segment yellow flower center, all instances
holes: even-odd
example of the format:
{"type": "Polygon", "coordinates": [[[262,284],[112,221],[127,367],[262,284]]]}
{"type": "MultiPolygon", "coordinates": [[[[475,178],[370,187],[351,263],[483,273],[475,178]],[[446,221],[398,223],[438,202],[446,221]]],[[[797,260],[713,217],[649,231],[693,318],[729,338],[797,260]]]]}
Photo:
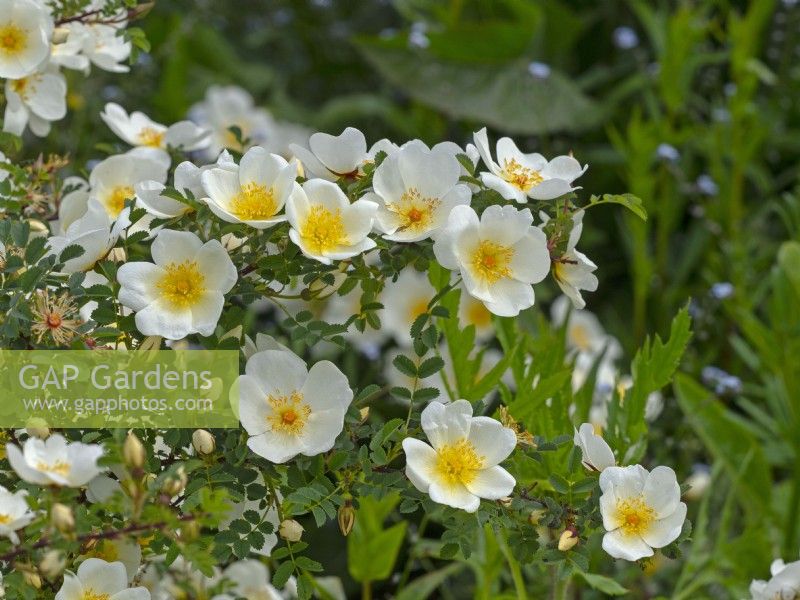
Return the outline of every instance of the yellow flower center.
{"type": "Polygon", "coordinates": [[[300,392],[296,391],[287,396],[277,396],[268,395],[267,402],[274,412],[266,418],[273,431],[289,434],[296,435],[302,432],[311,413],[311,407],[303,402],[303,397],[300,392]]]}
{"type": "Polygon", "coordinates": [[[414,321],[422,314],[427,312],[430,298],[417,298],[409,307],[409,311],[408,320],[409,324],[413,324],[414,321]]]}
{"type": "Polygon", "coordinates": [[[200,271],[196,262],[187,260],[182,263],[171,263],[165,267],[166,273],[157,284],[162,297],[174,308],[188,308],[196,304],[201,298],[206,290],[205,285],[205,277],[200,271]]]}
{"type": "Polygon", "coordinates": [[[640,496],[635,496],[624,499],[618,499],[616,505],[617,517],[621,524],[620,527],[625,534],[630,536],[643,534],[648,530],[655,519],[655,511],[645,503],[644,499],[640,496]]]}
{"type": "Polygon", "coordinates": [[[11,88],[15,93],[24,98],[25,98],[25,93],[27,89],[29,78],[24,78],[20,79],[11,81],[11,88]]]}
{"type": "Polygon", "coordinates": [[[113,188],[106,194],[104,205],[109,215],[114,218],[118,217],[124,207],[125,201],[135,196],[135,192],[132,186],[128,186],[120,185],[113,188]]]}
{"type": "Polygon", "coordinates": [[[25,50],[27,46],[27,32],[15,24],[6,24],[0,28],[0,52],[8,57],[16,56],[25,50]]]}
{"type": "Polygon", "coordinates": [[[511,273],[510,264],[514,254],[513,248],[501,245],[491,241],[484,240],[479,243],[472,256],[471,265],[475,276],[489,284],[495,284],[499,279],[510,277],[511,273]]]}
{"type": "Polygon", "coordinates": [[[57,475],[66,476],[70,471],[70,465],[64,461],[58,461],[49,464],[42,461],[38,461],[35,468],[41,472],[59,474],[57,475]]]}
{"type": "Polygon", "coordinates": [[[140,144],[145,146],[157,148],[162,148],[165,134],[165,131],[160,131],[154,128],[146,127],[139,132],[138,136],[140,144]]]}
{"type": "Polygon", "coordinates": [[[273,190],[261,185],[254,183],[247,183],[242,187],[240,192],[235,196],[231,202],[231,212],[237,217],[245,221],[260,220],[267,219],[275,215],[277,211],[277,204],[275,200],[273,190]]]}
{"type": "Polygon", "coordinates": [[[300,235],[311,252],[319,255],[332,250],[341,245],[347,245],[348,241],[340,208],[333,213],[323,206],[318,204],[312,206],[308,216],[301,230],[300,235]]]}
{"type": "Polygon", "coordinates": [[[4,514],[0,514],[0,525],[8,524],[12,520],[10,516],[11,515],[4,514]]]}
{"type": "Polygon", "coordinates": [[[470,299],[465,313],[467,325],[473,325],[477,328],[485,327],[491,324],[491,314],[482,302],[475,301],[470,299]]]}
{"type": "Polygon", "coordinates": [[[587,351],[591,349],[591,339],[588,330],[585,326],[578,324],[570,327],[569,332],[570,341],[575,347],[583,351],[587,351]]]}
{"type": "Polygon", "coordinates": [[[477,454],[473,445],[467,439],[463,439],[454,444],[441,446],[437,451],[437,456],[434,469],[438,477],[450,485],[460,484],[465,485],[472,482],[483,465],[484,457],[477,454]]]}
{"type": "Polygon", "coordinates": [[[430,228],[433,218],[433,213],[440,204],[440,199],[422,197],[419,191],[415,188],[410,188],[402,195],[399,204],[387,204],[387,209],[397,214],[401,220],[401,224],[398,230],[401,231],[409,230],[417,232],[424,231],[430,228]]]}
{"type": "Polygon", "coordinates": [[[526,192],[543,181],[544,179],[540,172],[533,169],[522,166],[514,159],[505,159],[503,167],[502,178],[520,190],[526,192]]]}
{"type": "Polygon", "coordinates": [[[115,562],[119,560],[119,552],[117,546],[113,543],[108,541],[104,541],[95,548],[91,554],[91,556],[105,560],[107,562],[115,562]]]}
{"type": "Polygon", "coordinates": [[[109,600],[111,596],[106,593],[98,593],[93,590],[89,589],[84,591],[81,600],[109,600]]]}

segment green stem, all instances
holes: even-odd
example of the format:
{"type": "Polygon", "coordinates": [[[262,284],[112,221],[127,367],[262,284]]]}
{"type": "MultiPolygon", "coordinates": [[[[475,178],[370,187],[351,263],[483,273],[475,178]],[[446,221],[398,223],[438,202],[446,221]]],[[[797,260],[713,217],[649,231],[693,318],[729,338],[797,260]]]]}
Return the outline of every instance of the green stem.
{"type": "Polygon", "coordinates": [[[505,557],[508,564],[516,592],[518,600],[527,600],[526,586],[519,563],[518,562],[509,548],[504,535],[498,540],[501,551],[505,557]]]}
{"type": "Polygon", "coordinates": [[[372,600],[372,590],[371,581],[367,580],[367,581],[362,582],[362,600],[372,600]]]}

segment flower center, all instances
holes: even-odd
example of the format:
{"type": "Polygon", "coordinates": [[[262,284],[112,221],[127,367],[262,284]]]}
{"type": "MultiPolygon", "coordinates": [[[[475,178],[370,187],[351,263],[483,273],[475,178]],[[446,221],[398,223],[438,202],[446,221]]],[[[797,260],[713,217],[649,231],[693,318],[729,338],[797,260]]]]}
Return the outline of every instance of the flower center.
{"type": "Polygon", "coordinates": [[[503,166],[502,177],[509,183],[516,187],[521,191],[526,192],[543,181],[544,179],[540,172],[520,165],[515,159],[506,159],[503,166]]]}
{"type": "Polygon", "coordinates": [[[165,134],[164,130],[163,132],[151,127],[145,127],[139,132],[138,137],[140,144],[145,146],[157,148],[162,148],[165,134]]]}
{"type": "Polygon", "coordinates": [[[254,183],[248,183],[242,186],[241,190],[233,199],[231,203],[231,212],[237,217],[245,221],[252,220],[261,220],[271,218],[277,211],[277,204],[275,200],[273,190],[261,185],[254,183]]]}
{"type": "Polygon", "coordinates": [[[93,557],[100,558],[108,562],[115,562],[119,560],[119,552],[116,545],[108,541],[104,541],[92,554],[93,557]]]}
{"type": "Polygon", "coordinates": [[[20,79],[11,81],[11,89],[17,94],[21,97],[25,99],[25,93],[27,89],[29,78],[24,78],[20,79]]]}
{"type": "Polygon", "coordinates": [[[277,396],[268,395],[267,402],[274,412],[266,418],[273,431],[294,435],[301,434],[311,413],[311,407],[303,402],[303,397],[300,392],[295,391],[287,396],[277,396]]]}
{"type": "Polygon", "coordinates": [[[471,301],[466,311],[466,320],[468,325],[471,324],[478,328],[487,326],[491,324],[491,314],[482,302],[471,301]]]}
{"type": "Polygon", "coordinates": [[[437,458],[434,468],[437,475],[450,485],[460,484],[465,485],[472,482],[483,465],[484,457],[477,454],[473,445],[466,439],[462,439],[456,443],[440,447],[437,451],[437,458]]]}
{"type": "Polygon", "coordinates": [[[112,188],[105,198],[105,207],[109,215],[114,218],[118,217],[124,207],[125,201],[130,198],[134,197],[135,193],[133,187],[120,185],[112,188]]]}
{"type": "Polygon", "coordinates": [[[300,234],[311,251],[317,255],[334,249],[338,246],[348,244],[348,239],[346,235],[340,208],[333,213],[323,206],[317,204],[312,206],[300,234]]]}
{"type": "Polygon", "coordinates": [[[58,329],[62,323],[62,319],[60,315],[53,313],[51,313],[46,316],[46,324],[49,328],[54,329],[58,329]]]}
{"type": "Polygon", "coordinates": [[[157,284],[163,298],[174,308],[188,308],[196,304],[206,291],[205,284],[205,277],[200,271],[196,262],[187,260],[182,263],[171,263],[165,267],[166,273],[157,284]]]}
{"type": "Polygon", "coordinates": [[[580,350],[587,351],[591,349],[591,339],[587,328],[582,325],[573,325],[569,331],[569,336],[572,344],[580,350]]]}
{"type": "Polygon", "coordinates": [[[8,24],[0,27],[0,51],[8,57],[15,56],[24,51],[27,46],[27,36],[26,31],[14,24],[8,24]]]}
{"type": "Polygon", "coordinates": [[[478,245],[473,253],[471,262],[474,273],[480,279],[490,284],[495,284],[499,279],[510,277],[511,273],[510,264],[514,254],[513,248],[501,245],[491,241],[483,240],[478,245]]]}
{"type": "Polygon", "coordinates": [[[402,195],[399,204],[387,204],[387,209],[395,213],[400,217],[401,221],[400,231],[410,230],[418,232],[427,230],[431,226],[433,218],[433,214],[440,204],[440,200],[435,198],[424,198],[416,188],[410,188],[402,195]]]}
{"type": "Polygon", "coordinates": [[[110,595],[106,593],[98,593],[93,590],[89,589],[84,591],[81,600],[110,600],[110,595]]]}
{"type": "Polygon", "coordinates": [[[12,520],[10,516],[11,515],[4,514],[0,514],[0,525],[7,524],[12,520]]]}
{"type": "Polygon", "coordinates": [[[66,476],[70,471],[70,465],[66,462],[60,460],[50,464],[39,460],[36,465],[36,469],[41,472],[59,474],[57,475],[66,476]]]}
{"type": "Polygon", "coordinates": [[[626,535],[640,535],[648,530],[650,526],[655,519],[655,512],[651,507],[646,504],[641,496],[635,496],[624,499],[617,500],[616,510],[618,519],[621,523],[620,527],[626,535]]]}
{"type": "Polygon", "coordinates": [[[427,312],[430,298],[417,298],[409,307],[409,318],[408,320],[410,324],[413,324],[416,319],[422,314],[427,312]]]}

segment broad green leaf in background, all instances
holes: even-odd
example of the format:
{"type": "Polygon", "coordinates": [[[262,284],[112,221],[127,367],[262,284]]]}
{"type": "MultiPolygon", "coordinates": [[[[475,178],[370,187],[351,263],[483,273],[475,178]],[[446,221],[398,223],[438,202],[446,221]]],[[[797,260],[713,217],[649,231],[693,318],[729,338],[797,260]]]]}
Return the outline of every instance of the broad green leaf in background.
{"type": "Polygon", "coordinates": [[[597,125],[604,115],[601,107],[581,91],[573,81],[553,69],[546,78],[535,78],[528,70],[529,60],[517,60],[497,65],[467,64],[439,59],[424,51],[409,49],[402,37],[390,39],[360,38],[356,43],[366,60],[372,64],[384,78],[416,100],[440,110],[451,117],[471,119],[509,133],[522,134],[539,134],[560,131],[577,132],[597,125]]]}
{"type": "Polygon", "coordinates": [[[348,566],[351,577],[360,582],[376,581],[388,578],[391,574],[399,551],[404,539],[408,521],[402,521],[384,530],[383,522],[400,501],[400,495],[395,492],[379,500],[369,496],[360,498],[354,527],[348,538],[348,566]]]}
{"type": "Polygon", "coordinates": [[[611,578],[595,574],[586,573],[576,569],[575,573],[584,579],[591,587],[611,596],[617,596],[627,594],[628,590],[611,578]]]}

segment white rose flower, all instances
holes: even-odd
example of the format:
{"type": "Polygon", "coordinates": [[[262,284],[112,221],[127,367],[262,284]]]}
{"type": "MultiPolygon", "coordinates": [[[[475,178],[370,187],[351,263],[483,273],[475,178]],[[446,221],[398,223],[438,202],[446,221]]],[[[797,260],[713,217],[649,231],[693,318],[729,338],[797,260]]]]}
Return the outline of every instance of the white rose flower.
{"type": "Polygon", "coordinates": [[[335,260],[345,260],[375,247],[376,243],[367,236],[372,229],[375,214],[378,207],[374,202],[362,199],[351,204],[340,188],[332,182],[317,179],[307,181],[301,186],[295,186],[286,203],[286,213],[291,227],[289,234],[292,241],[300,248],[304,255],[329,265],[335,260]]]}
{"type": "Polygon", "coordinates": [[[146,114],[137,111],[129,114],[119,105],[115,103],[108,103],[100,115],[103,120],[116,135],[132,146],[152,148],[165,151],[170,148],[192,151],[206,147],[209,143],[210,131],[202,129],[190,121],[180,121],[168,127],[152,120],[146,114]]]}
{"type": "Polygon", "coordinates": [[[134,154],[112,155],[96,165],[92,171],[89,179],[90,189],[89,202],[96,202],[105,209],[112,219],[116,219],[122,211],[126,200],[134,198],[136,194],[135,188],[137,184],[147,181],[155,181],[163,184],[167,178],[167,168],[163,163],[134,154]]]}
{"type": "Polygon", "coordinates": [[[21,136],[27,125],[35,136],[43,137],[49,134],[52,122],[62,119],[66,114],[66,99],[67,87],[65,77],[55,69],[50,68],[35,72],[23,78],[12,80],[7,80],[5,85],[6,107],[4,116],[3,131],[21,136]]]}
{"type": "Polygon", "coordinates": [[[410,334],[410,329],[417,317],[428,310],[428,303],[435,297],[436,291],[430,283],[426,273],[418,271],[412,267],[406,267],[399,275],[396,281],[387,283],[381,297],[384,307],[381,317],[384,328],[393,335],[398,344],[409,348],[413,341],[410,334]]]}
{"type": "Polygon", "coordinates": [[[30,438],[24,442],[22,450],[16,445],[8,444],[7,449],[9,463],[19,477],[30,483],[41,485],[52,485],[72,487],[83,487],[104,469],[96,465],[103,452],[102,446],[94,444],[84,444],[80,442],[67,442],[65,438],[59,434],[53,434],[45,440],[30,438]]]}
{"type": "Polygon", "coordinates": [[[210,86],[203,101],[191,107],[189,114],[191,119],[200,126],[211,131],[210,143],[205,152],[206,158],[211,159],[227,148],[243,151],[247,149],[241,147],[236,138],[230,130],[234,126],[239,128],[243,138],[251,145],[260,145],[272,148],[271,141],[276,123],[265,109],[255,108],[252,96],[240,87],[234,86],[210,86]]]}
{"type": "Polygon", "coordinates": [[[599,482],[602,492],[599,503],[604,526],[607,531],[603,538],[602,547],[612,557],[632,561],[654,555],[653,548],[662,548],[679,537],[686,515],[686,505],[680,501],[680,489],[674,472],[670,467],[659,466],[649,472],[639,464],[625,467],[609,466],[602,471],[599,482]]]}
{"type": "Polygon", "coordinates": [[[63,270],[67,273],[90,270],[95,263],[104,258],[115,244],[123,231],[130,223],[125,212],[120,214],[118,218],[113,223],[107,211],[97,203],[92,203],[83,216],[71,222],[62,235],[53,236],[47,241],[51,254],[59,255],[62,250],[71,245],[80,245],[84,250],[84,254],[66,261],[63,270]]]}
{"type": "Polygon", "coordinates": [[[364,197],[375,202],[380,206],[376,215],[376,225],[383,232],[386,239],[402,242],[413,242],[431,237],[444,225],[452,208],[458,205],[468,205],[472,194],[467,186],[459,182],[462,168],[451,149],[444,147],[429,148],[418,140],[414,140],[386,158],[375,170],[373,181],[374,192],[368,194],[364,197]]]}
{"type": "Polygon", "coordinates": [[[16,532],[30,523],[35,516],[28,506],[26,499],[27,491],[23,490],[12,492],[8,490],[4,487],[0,485],[0,536],[6,537],[14,544],[19,544],[19,538],[16,532]]]}
{"type": "Polygon", "coordinates": [[[515,486],[515,479],[498,464],[507,458],[516,447],[516,435],[511,429],[503,427],[500,422],[488,417],[473,417],[472,405],[464,399],[448,404],[433,402],[424,409],[421,416],[422,427],[431,445],[413,438],[403,439],[403,448],[406,455],[406,475],[415,487],[436,502],[475,513],[479,506],[481,498],[495,500],[508,496],[515,486]]]}
{"type": "Polygon", "coordinates": [[[580,238],[582,232],[584,211],[582,210],[575,213],[573,217],[573,225],[565,252],[553,262],[553,275],[562,292],[571,300],[575,309],[583,309],[586,304],[581,294],[581,290],[596,291],[598,286],[598,279],[593,272],[598,268],[590,259],[576,249],[576,245],[580,238]]]}
{"type": "Polygon", "coordinates": [[[460,327],[465,328],[470,325],[475,326],[476,338],[477,341],[486,341],[495,337],[495,330],[492,320],[491,313],[483,302],[471,296],[463,284],[460,285],[460,296],[458,317],[460,327]]]}
{"type": "Polygon", "coordinates": [[[135,311],[135,323],[142,335],[158,335],[170,340],[179,340],[195,332],[207,337],[212,334],[220,317],[224,303],[224,295],[231,290],[237,280],[237,271],[226,251],[216,239],[204,243],[194,233],[161,230],[150,248],[154,262],[129,262],[119,268],[117,276],[120,285],[119,302],[135,311]]]}
{"type": "Polygon", "coordinates": [[[436,237],[433,249],[439,263],[447,269],[459,271],[465,287],[470,295],[484,302],[489,311],[500,316],[516,316],[520,311],[533,305],[535,297],[532,284],[542,281],[550,269],[550,258],[545,234],[539,228],[532,226],[533,218],[529,209],[518,210],[510,206],[501,207],[494,204],[485,209],[480,219],[470,206],[457,206],[451,211],[447,224],[436,237]]]}
{"type": "Polygon", "coordinates": [[[290,352],[278,350],[265,350],[254,355],[247,361],[244,374],[238,378],[236,388],[231,392],[234,396],[238,393],[241,423],[249,435],[248,446],[255,453],[274,463],[284,463],[299,454],[313,456],[330,450],[343,427],[345,413],[353,398],[353,393],[344,374],[330,361],[320,361],[308,370],[303,360],[290,352]]]}
{"type": "Polygon", "coordinates": [[[582,464],[588,469],[601,472],[606,468],[616,465],[616,461],[612,450],[602,437],[602,436],[596,433],[593,425],[589,423],[583,423],[579,429],[575,429],[574,438],[574,444],[580,449],[582,456],[582,464]]]}
{"type": "Polygon", "coordinates": [[[570,156],[560,156],[549,161],[539,153],[525,154],[520,151],[512,139],[505,137],[499,139],[496,146],[497,162],[492,158],[486,128],[474,133],[475,144],[489,172],[480,173],[482,182],[488,187],[497,191],[506,199],[526,203],[528,198],[539,200],[548,200],[557,198],[579,188],[572,187],[572,182],[584,173],[588,166],[581,167],[580,163],[570,156]]]}
{"type": "Polygon", "coordinates": [[[267,566],[256,560],[248,559],[235,562],[228,566],[222,573],[222,578],[231,582],[235,585],[224,594],[215,595],[211,600],[233,600],[240,597],[255,600],[283,600],[284,596],[274,587],[270,583],[270,574],[267,566]]]}
{"type": "Polygon", "coordinates": [[[96,558],[89,558],[80,565],[76,573],[66,572],[62,586],[56,595],[54,600],[150,600],[151,596],[150,592],[144,587],[129,588],[125,567],[122,562],[109,562],[96,558]]]}
{"type": "Polygon", "coordinates": [[[753,600],[794,600],[800,596],[800,561],[795,561],[787,564],[781,559],[774,560],[770,567],[771,578],[769,581],[755,580],[750,585],[750,592],[753,600]]]}
{"type": "Polygon", "coordinates": [[[397,146],[387,140],[380,140],[368,150],[364,134],[356,128],[348,127],[337,136],[319,132],[312,134],[309,139],[309,149],[295,144],[290,144],[290,150],[300,161],[304,169],[313,176],[331,181],[335,181],[340,178],[355,178],[361,175],[365,164],[372,162],[378,152],[382,151],[390,155],[397,151],[397,146]]]}
{"type": "Polygon", "coordinates": [[[233,223],[244,223],[258,229],[264,229],[286,220],[286,216],[278,214],[283,208],[294,187],[297,174],[296,163],[289,163],[280,156],[268,153],[263,147],[255,146],[244,154],[238,167],[234,170],[223,168],[215,168],[205,171],[201,177],[203,187],[207,196],[206,202],[213,212],[222,220],[233,223]]]}
{"type": "Polygon", "coordinates": [[[89,62],[102,70],[117,73],[128,73],[130,68],[126,63],[131,53],[132,45],[124,36],[118,35],[119,27],[124,27],[126,23],[118,23],[114,26],[103,24],[87,24],[76,22],[67,24],[69,29],[68,42],[80,44],[82,53],[88,61],[80,63],[75,61],[76,66],[82,66],[87,74],[89,69],[89,62]]]}
{"type": "Polygon", "coordinates": [[[48,59],[50,52],[50,41],[54,26],[53,20],[43,5],[31,0],[0,0],[0,78],[18,80],[31,74],[48,59]]]}

